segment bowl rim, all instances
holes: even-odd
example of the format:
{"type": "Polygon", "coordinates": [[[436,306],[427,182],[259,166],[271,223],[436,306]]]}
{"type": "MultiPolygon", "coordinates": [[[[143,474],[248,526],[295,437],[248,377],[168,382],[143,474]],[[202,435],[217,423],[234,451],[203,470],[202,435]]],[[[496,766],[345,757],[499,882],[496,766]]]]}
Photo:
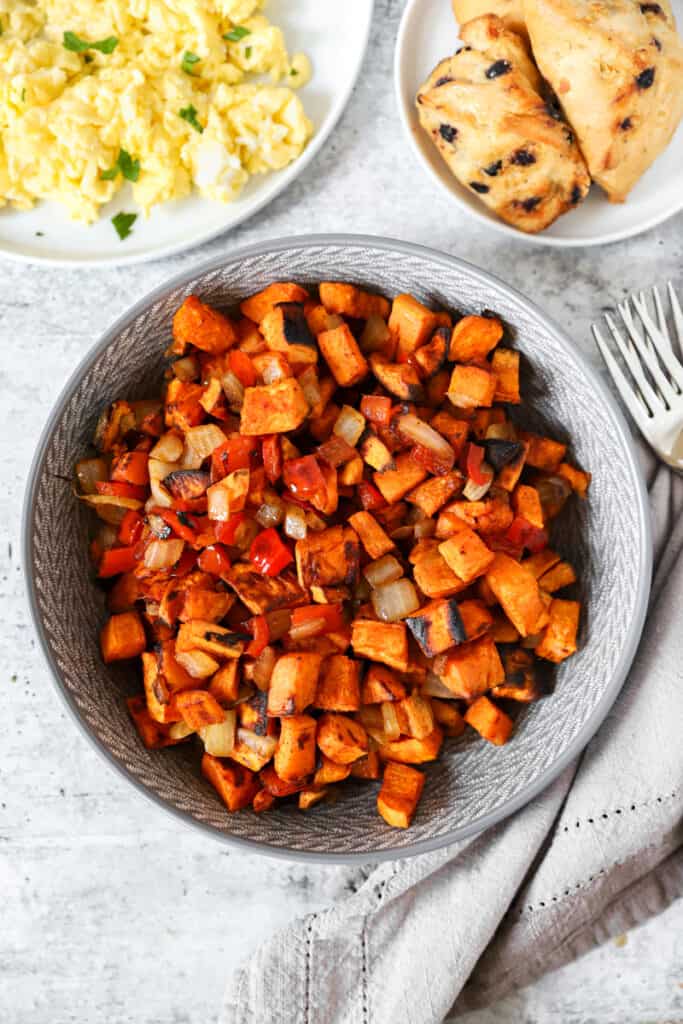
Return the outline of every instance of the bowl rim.
{"type": "Polygon", "coordinates": [[[113,321],[80,361],[62,389],[44,425],[30,467],[22,509],[21,547],[25,573],[27,602],[39,645],[56,691],[77,728],[101,757],[142,795],[189,828],[194,828],[228,846],[290,861],[335,864],[380,862],[431,852],[480,833],[510,816],[545,790],[582,751],[606,717],[622,687],[638,647],[647,612],[653,561],[652,529],[647,492],[633,437],[614,398],[588,361],[556,322],[516,289],[489,272],[465,260],[425,246],[382,236],[337,233],[291,236],[249,244],[183,269],[150,290],[113,321]],[[590,378],[611,417],[635,482],[641,539],[638,592],[631,629],[612,677],[588,720],[553,765],[498,808],[444,834],[415,842],[400,848],[366,852],[319,852],[267,845],[255,840],[227,834],[166,802],[137,779],[87,726],[74,699],[64,685],[58,666],[50,651],[37,601],[33,554],[34,548],[32,524],[36,490],[52,435],[83,376],[117,337],[133,321],[167,293],[230,262],[295,248],[313,249],[325,246],[374,248],[462,269],[479,278],[482,283],[505,289],[527,313],[542,321],[544,327],[559,339],[577,365],[590,378]]]}
{"type": "Polygon", "coordinates": [[[399,25],[395,43],[393,63],[394,92],[404,136],[416,160],[426,175],[452,203],[482,225],[516,240],[530,244],[558,248],[575,248],[611,244],[641,235],[673,217],[683,209],[683,192],[676,202],[668,208],[652,214],[638,224],[584,237],[565,237],[551,236],[543,231],[535,234],[525,232],[508,224],[494,214],[487,213],[483,206],[470,204],[460,192],[466,192],[459,182],[453,179],[454,187],[439,175],[427,157],[417,132],[413,130],[411,122],[412,102],[406,99],[405,74],[405,56],[412,20],[416,15],[416,9],[426,0],[407,0],[399,25]]]}

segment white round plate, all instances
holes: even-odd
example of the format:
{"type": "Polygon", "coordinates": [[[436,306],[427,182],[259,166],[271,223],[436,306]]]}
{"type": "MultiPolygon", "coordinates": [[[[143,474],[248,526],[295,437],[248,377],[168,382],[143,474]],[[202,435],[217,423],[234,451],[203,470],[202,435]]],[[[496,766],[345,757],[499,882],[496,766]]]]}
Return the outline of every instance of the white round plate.
{"type": "MultiPolygon", "coordinates": [[[[455,179],[427,135],[419,126],[415,105],[416,92],[437,63],[454,52],[459,46],[458,29],[449,0],[408,0],[400,26],[396,45],[394,71],[397,100],[405,132],[418,159],[429,175],[451,198],[456,206],[490,226],[508,235],[534,243],[555,246],[585,246],[618,241],[646,231],[683,209],[683,192],[680,169],[683,164],[683,123],[666,149],[637,184],[625,204],[610,204],[599,187],[594,186],[586,200],[575,210],[562,216],[547,230],[537,235],[529,235],[503,223],[455,179]]],[[[683,0],[671,0],[679,31],[683,25],[683,0]]]]}
{"type": "Polygon", "coordinates": [[[290,54],[305,51],[313,63],[313,78],[298,92],[315,129],[312,139],[300,157],[282,171],[252,177],[239,197],[231,204],[220,204],[194,196],[155,207],[147,220],[139,216],[129,237],[120,242],[110,218],[120,211],[137,212],[129,186],[121,190],[116,199],[102,208],[100,219],[91,227],[72,222],[57,203],[42,203],[26,213],[0,209],[0,256],[27,262],[69,266],[122,265],[169,256],[209,240],[246,220],[286,188],[305,168],[324,145],[348,101],[361,68],[371,25],[374,0],[346,0],[341,4],[311,0],[270,0],[266,12],[270,20],[283,29],[290,54]]]}

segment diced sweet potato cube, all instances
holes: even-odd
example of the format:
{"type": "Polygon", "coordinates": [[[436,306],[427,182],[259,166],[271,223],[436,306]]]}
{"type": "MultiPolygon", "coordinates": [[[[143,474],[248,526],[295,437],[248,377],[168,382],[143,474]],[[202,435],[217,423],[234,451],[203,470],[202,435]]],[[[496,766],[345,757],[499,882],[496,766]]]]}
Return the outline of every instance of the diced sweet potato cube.
{"type": "Polygon", "coordinates": [[[540,577],[539,582],[539,586],[548,593],[553,593],[575,582],[577,578],[574,570],[570,563],[563,561],[558,563],[540,577]]]}
{"type": "Polygon", "coordinates": [[[492,369],[496,376],[497,382],[494,397],[494,401],[515,404],[520,404],[520,386],[519,382],[520,362],[519,352],[499,347],[493,354],[491,362],[492,369]]]}
{"type": "Polygon", "coordinates": [[[495,643],[514,643],[518,641],[520,637],[519,633],[501,609],[495,609],[492,617],[493,621],[490,632],[490,634],[495,643]]]}
{"type": "Polygon", "coordinates": [[[542,696],[542,690],[536,680],[533,666],[534,660],[532,652],[519,648],[504,652],[505,679],[504,683],[492,688],[492,696],[499,698],[511,699],[521,703],[529,703],[538,699],[542,696]]]}
{"type": "Polygon", "coordinates": [[[125,612],[111,616],[101,632],[100,639],[102,655],[105,663],[136,657],[144,651],[146,646],[146,639],[143,625],[139,615],[135,612],[125,612]]]}
{"type": "Polygon", "coordinates": [[[443,733],[439,727],[435,726],[433,732],[423,739],[404,738],[381,745],[379,749],[379,757],[385,761],[395,761],[408,764],[418,764],[435,760],[439,754],[443,739],[443,733]]]}
{"type": "Polygon", "coordinates": [[[490,629],[493,622],[493,617],[483,602],[475,599],[469,599],[460,603],[459,608],[459,613],[464,629],[467,641],[475,639],[490,629]]]}
{"type": "Polygon", "coordinates": [[[195,619],[213,622],[217,622],[223,619],[234,603],[234,596],[226,591],[219,591],[200,588],[196,587],[185,592],[182,609],[179,615],[180,620],[184,622],[195,619]]]}
{"type": "Polygon", "coordinates": [[[256,435],[282,433],[295,429],[303,423],[309,411],[309,407],[301,387],[295,378],[286,378],[268,385],[249,387],[245,389],[243,405],[241,411],[240,432],[244,435],[256,435]]]}
{"type": "Polygon", "coordinates": [[[209,691],[219,704],[226,707],[236,701],[239,693],[240,678],[239,661],[231,659],[225,662],[221,668],[212,676],[209,686],[209,691]]]}
{"type": "Polygon", "coordinates": [[[355,455],[351,460],[341,467],[338,473],[339,483],[343,486],[354,486],[361,482],[363,478],[364,465],[363,461],[359,455],[355,455]]]}
{"type": "Polygon", "coordinates": [[[281,656],[277,661],[271,677],[270,687],[268,693],[268,715],[281,717],[301,714],[314,702],[322,659],[321,655],[315,652],[291,652],[281,656]]]}
{"type": "Polygon", "coordinates": [[[576,601],[553,599],[550,605],[550,620],[543,632],[540,642],[536,648],[537,657],[546,659],[555,663],[559,663],[567,658],[577,650],[577,636],[580,612],[580,603],[576,601]]]}
{"type": "Polygon", "coordinates": [[[413,459],[410,452],[401,452],[395,458],[396,468],[373,474],[374,483],[389,505],[399,501],[410,491],[423,481],[427,475],[426,469],[413,459]]]}
{"type": "Polygon", "coordinates": [[[415,488],[406,495],[406,500],[411,503],[417,505],[426,516],[431,518],[452,496],[460,491],[463,485],[463,476],[459,471],[455,470],[443,475],[429,478],[415,488]]]}
{"type": "Polygon", "coordinates": [[[253,798],[252,803],[252,807],[255,813],[261,813],[272,808],[276,801],[276,797],[264,788],[258,791],[253,798]]]}
{"type": "Polygon", "coordinates": [[[322,282],[319,286],[320,298],[327,312],[357,319],[367,320],[371,316],[377,316],[385,319],[389,316],[390,304],[384,297],[366,292],[355,286],[346,283],[330,282],[322,282]]]}
{"type": "Polygon", "coordinates": [[[462,699],[470,699],[503,682],[505,677],[504,668],[494,642],[487,634],[479,638],[457,647],[447,657],[446,663],[441,679],[455,697],[462,699]]]}
{"type": "Polygon", "coordinates": [[[408,356],[414,353],[416,349],[427,342],[437,327],[436,314],[409,294],[400,294],[394,299],[388,323],[389,329],[397,340],[396,358],[398,362],[405,362],[408,356]]]}
{"type": "Polygon", "coordinates": [[[150,714],[144,697],[139,695],[128,699],[126,703],[130,715],[145,747],[149,749],[160,749],[180,741],[169,736],[169,725],[164,725],[154,720],[150,714]]]}
{"type": "Polygon", "coordinates": [[[448,390],[448,397],[452,404],[463,409],[471,409],[490,406],[494,400],[497,378],[493,372],[482,367],[471,365],[456,364],[452,372],[448,390]]]}
{"type": "Polygon", "coordinates": [[[178,692],[182,690],[196,688],[197,684],[196,679],[180,664],[175,656],[175,640],[167,640],[162,643],[159,661],[159,669],[172,693],[178,692]]]}
{"type": "Polygon", "coordinates": [[[307,810],[314,806],[323,800],[327,794],[327,789],[308,788],[300,791],[298,798],[298,804],[299,810],[307,810]]]}
{"type": "Polygon", "coordinates": [[[467,710],[465,714],[465,721],[475,729],[484,738],[496,745],[503,745],[508,741],[513,727],[513,721],[487,697],[483,696],[477,699],[467,710]]]}
{"type": "Polygon", "coordinates": [[[175,698],[179,712],[188,726],[195,731],[212,724],[223,722],[225,717],[225,711],[216,700],[207,690],[185,690],[177,694],[175,698]]]}
{"type": "Polygon", "coordinates": [[[496,477],[495,483],[499,487],[511,493],[518,483],[525,465],[528,448],[527,442],[520,442],[522,446],[522,450],[518,456],[502,467],[496,477]]]}
{"type": "Polygon", "coordinates": [[[462,581],[449,567],[441,554],[435,549],[419,558],[415,564],[413,572],[415,583],[426,596],[434,599],[453,596],[466,588],[468,584],[462,581]]]}
{"type": "Polygon", "coordinates": [[[360,723],[342,714],[325,712],[318,721],[317,743],[324,755],[332,761],[342,764],[350,764],[366,754],[368,749],[368,740],[366,731],[360,723]]]}
{"type": "Polygon", "coordinates": [[[173,320],[173,342],[172,351],[177,354],[183,354],[188,344],[209,353],[220,354],[236,344],[237,337],[233,323],[216,310],[202,303],[196,295],[189,295],[175,313],[173,320]]]}
{"type": "Polygon", "coordinates": [[[418,348],[413,355],[424,377],[431,378],[443,368],[447,357],[449,337],[449,331],[445,328],[437,328],[429,341],[418,348]]]}
{"type": "Polygon", "coordinates": [[[308,603],[306,592],[302,588],[293,574],[286,571],[275,577],[265,576],[248,563],[235,563],[224,577],[225,582],[234,589],[240,599],[253,614],[263,614],[285,608],[289,608],[308,603]]]}
{"type": "Polygon", "coordinates": [[[360,546],[356,533],[349,527],[339,525],[314,533],[310,530],[306,537],[296,542],[295,551],[298,578],[302,587],[320,586],[353,585],[358,581],[360,560],[360,546]]]}
{"type": "Polygon", "coordinates": [[[314,706],[324,710],[347,712],[357,711],[360,707],[360,663],[354,659],[340,654],[334,654],[327,657],[323,662],[317,688],[314,706]]]}
{"type": "Polygon", "coordinates": [[[287,781],[294,781],[311,775],[315,771],[316,757],[316,720],[309,715],[294,715],[282,719],[280,735],[274,757],[274,767],[279,777],[287,781]]]}
{"type": "Polygon", "coordinates": [[[554,472],[558,469],[566,453],[566,445],[555,441],[549,438],[530,433],[522,432],[521,436],[528,444],[526,463],[530,466],[548,472],[554,472]]]}
{"type": "Polygon", "coordinates": [[[372,780],[380,779],[381,774],[381,763],[377,749],[370,749],[365,757],[361,758],[352,764],[350,770],[351,777],[372,780]]]}
{"type": "Polygon", "coordinates": [[[193,426],[199,425],[205,418],[205,412],[200,401],[204,393],[204,389],[202,385],[182,381],[176,378],[170,381],[166,389],[165,412],[165,424],[169,427],[176,427],[184,433],[193,426]]]}
{"type": "Polygon", "coordinates": [[[469,421],[457,418],[447,411],[442,409],[437,412],[432,418],[430,422],[432,427],[445,437],[454,449],[457,458],[460,454],[468,438],[469,430],[469,421]]]}
{"type": "Polygon", "coordinates": [[[424,787],[425,777],[421,772],[404,764],[398,764],[390,762],[386,765],[382,785],[377,798],[377,807],[380,814],[391,827],[407,828],[410,824],[424,787]]]}
{"type": "Polygon", "coordinates": [[[396,704],[397,715],[401,726],[401,733],[417,739],[423,739],[433,733],[435,722],[430,700],[415,690],[412,694],[396,704]]]}
{"type": "Polygon", "coordinates": [[[165,681],[159,672],[157,656],[148,652],[142,652],[143,680],[147,705],[150,714],[155,721],[164,724],[180,721],[182,717],[175,700],[165,681]]]}
{"type": "Polygon", "coordinates": [[[359,383],[368,373],[368,364],[347,324],[325,331],[318,335],[317,341],[323,356],[328,365],[333,376],[340,387],[352,387],[359,383]]]}
{"type": "Polygon", "coordinates": [[[234,658],[239,658],[245,648],[245,642],[241,635],[212,621],[192,620],[181,624],[176,640],[176,652],[200,650],[219,657],[234,658]]]}
{"type": "Polygon", "coordinates": [[[280,778],[277,774],[273,765],[269,764],[259,772],[259,777],[264,788],[275,797],[286,797],[299,792],[306,788],[309,784],[307,779],[292,781],[287,781],[280,778]]]}
{"type": "Polygon", "coordinates": [[[449,538],[458,528],[458,520],[483,534],[499,534],[505,532],[513,521],[514,514],[507,501],[497,496],[485,498],[479,501],[458,500],[445,507],[440,513],[437,521],[436,536],[440,538],[449,538]]]}
{"type": "Polygon", "coordinates": [[[585,498],[591,481],[591,474],[583,471],[566,462],[562,462],[557,469],[557,473],[565,479],[570,485],[573,491],[578,494],[580,498],[585,498]]]}
{"type": "Polygon", "coordinates": [[[519,484],[515,489],[512,495],[512,504],[516,515],[526,520],[539,529],[544,529],[544,516],[539,493],[535,487],[523,484],[519,484]]]}
{"type": "Polygon", "coordinates": [[[222,760],[207,753],[203,754],[201,765],[202,774],[213,785],[229,811],[234,812],[245,808],[251,804],[260,789],[258,776],[243,766],[227,760],[222,760]]]}
{"type": "Polygon", "coordinates": [[[273,307],[279,303],[288,302],[306,303],[310,298],[307,291],[297,284],[286,282],[272,284],[262,291],[243,301],[240,305],[240,310],[243,315],[259,325],[273,307]]]}
{"type": "Polygon", "coordinates": [[[345,764],[340,764],[329,759],[325,754],[321,754],[321,763],[315,773],[313,781],[314,786],[321,787],[346,779],[351,772],[351,765],[345,764]]]}
{"type": "Polygon", "coordinates": [[[302,303],[289,302],[276,304],[266,315],[261,323],[261,329],[270,350],[285,353],[290,362],[300,364],[315,364],[318,360],[318,349],[315,338],[309,328],[302,303]]]}
{"type": "Polygon", "coordinates": [[[523,565],[532,572],[538,580],[560,561],[560,555],[548,548],[546,548],[541,551],[531,555],[523,561],[523,565]]]}
{"type": "Polygon", "coordinates": [[[406,626],[402,623],[386,623],[365,619],[356,618],[352,624],[351,643],[357,656],[363,656],[371,660],[385,664],[400,671],[405,671],[408,666],[408,646],[406,626]]]}
{"type": "Polygon", "coordinates": [[[408,363],[393,363],[381,351],[371,352],[369,359],[371,370],[378,381],[389,393],[402,400],[416,402],[422,401],[424,397],[424,390],[421,379],[415,367],[408,363]]]}
{"type": "Polygon", "coordinates": [[[426,657],[432,657],[467,639],[464,624],[460,615],[458,605],[454,598],[433,600],[413,615],[406,618],[405,622],[426,657]]]}
{"type": "Polygon", "coordinates": [[[449,567],[463,582],[468,583],[484,574],[493,561],[494,554],[474,531],[468,527],[463,525],[454,535],[439,545],[439,552],[449,567]]]}
{"type": "Polygon", "coordinates": [[[368,668],[362,685],[361,700],[363,705],[368,705],[400,700],[406,696],[406,689],[404,685],[391,670],[381,665],[371,664],[368,668]]]}
{"type": "Polygon", "coordinates": [[[456,737],[462,734],[465,730],[465,722],[463,717],[458,709],[452,701],[432,698],[432,709],[435,721],[447,737],[456,737]]]}
{"type": "Polygon", "coordinates": [[[368,554],[373,560],[381,557],[394,549],[395,544],[370,512],[360,511],[350,516],[348,523],[355,530],[368,554]]]}
{"type": "Polygon", "coordinates": [[[370,429],[366,430],[359,444],[359,452],[365,463],[379,472],[397,468],[392,454],[382,440],[370,429]]]}
{"type": "Polygon", "coordinates": [[[519,563],[504,553],[498,551],[486,574],[486,579],[508,617],[520,634],[524,637],[537,633],[547,621],[545,607],[540,596],[538,582],[532,572],[524,565],[519,563]]]}
{"type": "Polygon", "coordinates": [[[461,363],[482,362],[501,340],[503,335],[503,326],[497,319],[473,315],[469,315],[462,318],[453,328],[450,341],[449,356],[450,361],[461,363]]]}
{"type": "Polygon", "coordinates": [[[120,613],[133,610],[140,594],[138,580],[133,571],[120,575],[107,595],[107,607],[110,613],[120,613]]]}

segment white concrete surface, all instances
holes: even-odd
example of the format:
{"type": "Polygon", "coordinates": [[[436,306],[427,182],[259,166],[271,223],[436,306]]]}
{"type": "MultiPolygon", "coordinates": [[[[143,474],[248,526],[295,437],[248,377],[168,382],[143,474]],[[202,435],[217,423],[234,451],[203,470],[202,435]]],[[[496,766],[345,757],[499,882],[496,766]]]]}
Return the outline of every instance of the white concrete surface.
{"type": "MultiPolygon", "coordinates": [[[[174,271],[248,241],[306,232],[349,230],[396,236],[444,249],[487,267],[528,294],[559,320],[592,356],[587,325],[602,307],[636,286],[682,274],[683,216],[638,239],[603,249],[559,252],[508,241],[456,214],[426,180],[403,143],[392,94],[391,55],[402,1],[378,0],[373,34],[362,77],[343,119],[326,149],[293,187],[242,229],[173,261],[94,273],[33,268],[0,262],[0,633],[3,736],[0,748],[0,1021],[5,1024],[209,1024],[214,1019],[227,973],[265,934],[295,916],[343,895],[350,874],[345,869],[295,866],[226,850],[184,829],[127,788],[90,749],[62,713],[35,645],[24,602],[19,546],[19,516],[26,475],[39,431],[66,377],[105,326],[131,302],[174,271]]],[[[609,944],[489,1010],[467,1016],[467,1024],[680,1024],[683,1020],[683,906],[681,902],[619,943],[609,944]]]]}

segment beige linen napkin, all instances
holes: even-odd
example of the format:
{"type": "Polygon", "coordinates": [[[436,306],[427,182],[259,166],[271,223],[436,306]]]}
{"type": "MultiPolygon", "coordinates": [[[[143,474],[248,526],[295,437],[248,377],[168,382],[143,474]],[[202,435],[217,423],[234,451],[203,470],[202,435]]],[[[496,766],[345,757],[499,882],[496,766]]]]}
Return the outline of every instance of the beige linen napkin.
{"type": "Polygon", "coordinates": [[[649,617],[628,682],[607,719],[578,762],[564,772],[544,794],[500,825],[443,851],[379,866],[347,900],[296,922],[264,943],[237,971],[228,986],[220,1024],[438,1024],[451,1012],[486,1005],[659,911],[683,892],[683,516],[683,480],[642,456],[649,479],[655,543],[655,574],[649,617]]]}

